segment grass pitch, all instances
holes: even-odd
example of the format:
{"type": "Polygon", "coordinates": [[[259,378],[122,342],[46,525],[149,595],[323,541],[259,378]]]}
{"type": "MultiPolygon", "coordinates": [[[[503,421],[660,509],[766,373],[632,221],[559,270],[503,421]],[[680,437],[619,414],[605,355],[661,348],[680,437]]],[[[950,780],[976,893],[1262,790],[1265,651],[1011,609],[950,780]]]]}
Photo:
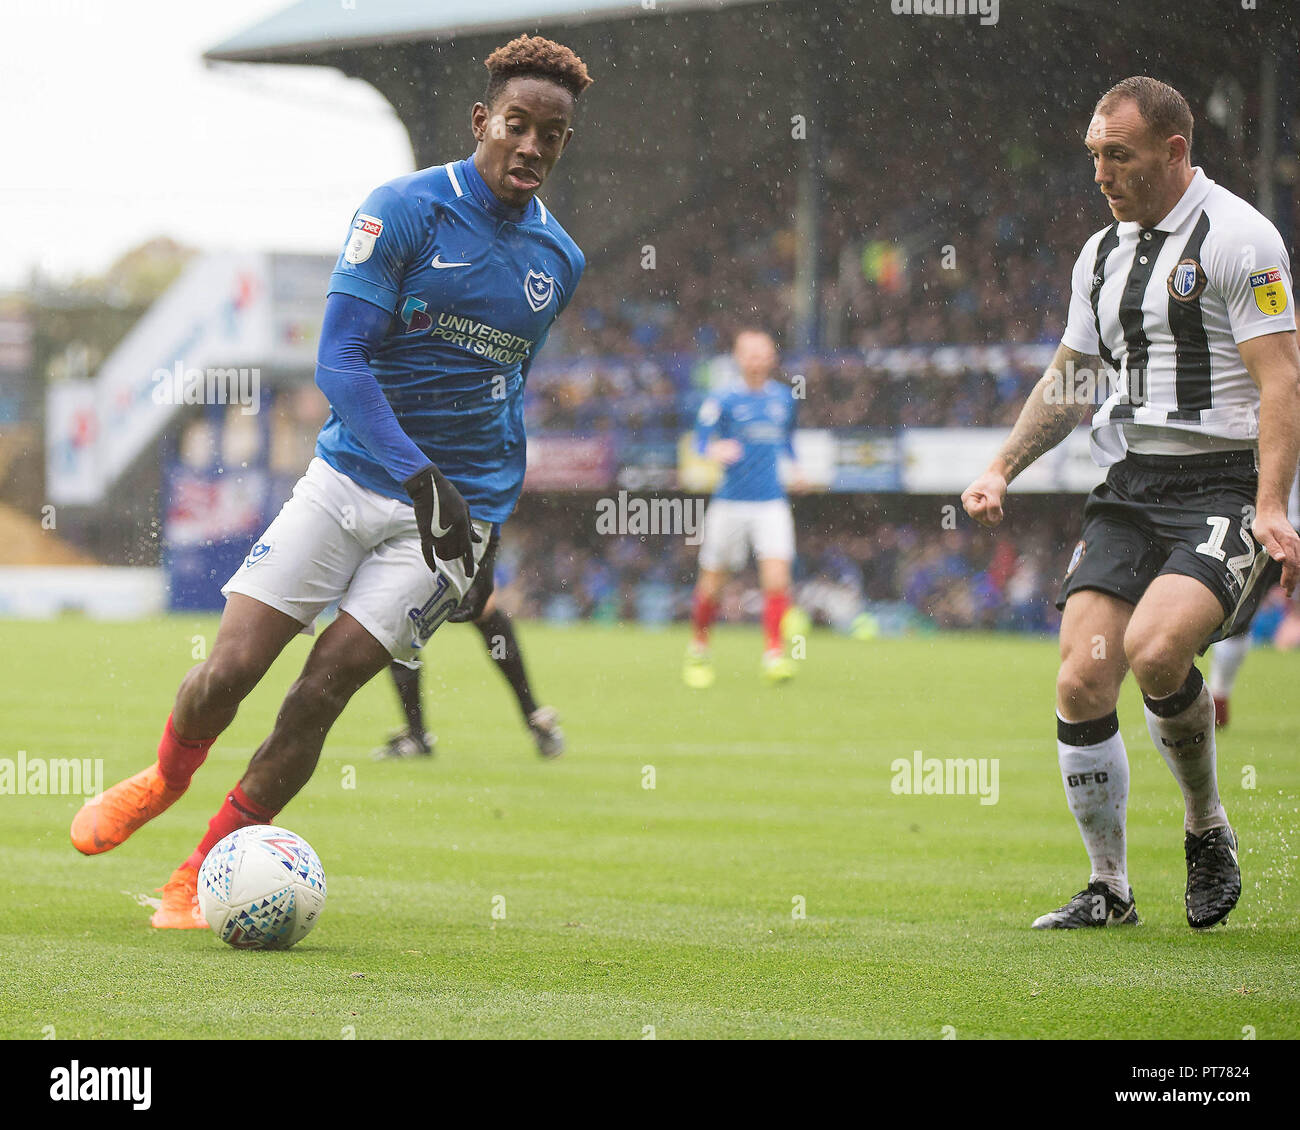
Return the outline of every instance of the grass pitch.
{"type": "MultiPolygon", "coordinates": [[[[722,628],[715,643],[718,683],[705,693],[681,686],[682,630],[519,626],[539,698],[560,708],[571,751],[558,763],[541,763],[476,631],[447,625],[430,648],[425,704],[439,750],[432,762],[374,763],[368,753],[399,721],[395,694],[385,675],[361,691],[332,732],[314,779],[278,820],[308,838],[324,860],[330,893],[319,927],[291,952],[235,952],[206,932],[154,933],[142,902],[192,847],[265,732],[310,643],[297,639],[245,705],[182,801],[114,853],[83,859],[66,837],[79,797],[0,795],[0,1036],[344,1038],[431,1037],[1003,1037],[1300,1037],[1300,911],[1293,853],[1300,794],[1295,693],[1300,656],[1257,651],[1244,668],[1218,758],[1225,803],[1241,838],[1245,893],[1228,926],[1195,935],[1184,925],[1181,797],[1148,737],[1131,683],[1119,710],[1132,764],[1130,871],[1144,925],[1136,929],[1041,934],[1027,927],[1086,883],[1086,859],[1062,795],[1053,739],[1054,642],[982,636],[947,636],[863,643],[814,632],[794,683],[774,688],[759,683],[757,632],[722,628]],[[999,759],[999,801],[892,793],[892,760],[924,757],[999,759]]],[[[175,617],[140,623],[4,623],[6,677],[0,684],[0,758],[103,757],[107,784],[147,764],[198,637],[214,638],[215,618],[175,617]]]]}

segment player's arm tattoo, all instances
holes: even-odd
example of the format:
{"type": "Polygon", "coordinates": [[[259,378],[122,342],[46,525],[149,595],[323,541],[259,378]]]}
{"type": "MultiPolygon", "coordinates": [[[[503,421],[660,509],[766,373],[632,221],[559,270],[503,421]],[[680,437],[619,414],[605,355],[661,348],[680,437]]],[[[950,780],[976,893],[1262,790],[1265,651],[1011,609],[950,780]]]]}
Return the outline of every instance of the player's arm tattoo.
{"type": "Polygon", "coordinates": [[[1029,396],[1008,438],[1000,450],[992,466],[1001,473],[1008,483],[1043,454],[1064,440],[1081,422],[1094,402],[1091,396],[1078,394],[1081,386],[1077,375],[1090,373],[1094,375],[1101,373],[1100,359],[1079,353],[1061,344],[1048,368],[1029,396]]]}

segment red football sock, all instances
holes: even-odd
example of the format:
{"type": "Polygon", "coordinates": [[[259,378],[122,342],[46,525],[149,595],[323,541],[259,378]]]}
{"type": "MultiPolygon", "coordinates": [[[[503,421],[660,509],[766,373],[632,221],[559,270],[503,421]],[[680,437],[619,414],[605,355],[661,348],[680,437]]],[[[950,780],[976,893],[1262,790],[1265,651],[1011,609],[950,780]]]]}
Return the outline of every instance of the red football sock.
{"type": "Polygon", "coordinates": [[[781,622],[789,606],[789,599],[786,592],[768,592],[765,596],[762,620],[765,634],[765,648],[769,651],[784,649],[781,629],[781,622]]]}
{"type": "Polygon", "coordinates": [[[272,823],[278,811],[266,808],[249,799],[240,786],[236,785],[209,823],[208,831],[201,840],[195,850],[182,866],[197,870],[213,847],[224,837],[241,828],[255,825],[272,823]]]}
{"type": "Polygon", "coordinates": [[[183,790],[188,787],[193,775],[202,764],[216,738],[188,740],[179,737],[174,728],[170,713],[158,749],[158,761],[162,777],[170,788],[183,790]]]}
{"type": "Polygon", "coordinates": [[[717,613],[717,603],[714,599],[705,597],[697,592],[694,596],[692,608],[692,622],[694,630],[694,639],[697,644],[703,645],[707,644],[708,630],[717,613]]]}

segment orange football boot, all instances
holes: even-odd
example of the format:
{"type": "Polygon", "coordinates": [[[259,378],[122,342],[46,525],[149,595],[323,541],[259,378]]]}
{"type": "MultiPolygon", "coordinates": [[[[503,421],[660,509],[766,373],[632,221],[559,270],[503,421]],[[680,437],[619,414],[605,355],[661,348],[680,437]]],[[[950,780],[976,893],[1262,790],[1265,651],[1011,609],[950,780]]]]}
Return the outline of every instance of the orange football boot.
{"type": "Polygon", "coordinates": [[[101,853],[118,846],[143,825],[170,807],[186,790],[169,788],[156,762],[148,768],[121,782],[85,803],[74,818],[70,831],[72,843],[83,854],[92,855],[101,853]]]}
{"type": "Polygon", "coordinates": [[[199,906],[197,896],[197,869],[183,865],[175,870],[162,889],[161,907],[151,916],[151,926],[161,929],[206,929],[207,925],[199,906]]]}

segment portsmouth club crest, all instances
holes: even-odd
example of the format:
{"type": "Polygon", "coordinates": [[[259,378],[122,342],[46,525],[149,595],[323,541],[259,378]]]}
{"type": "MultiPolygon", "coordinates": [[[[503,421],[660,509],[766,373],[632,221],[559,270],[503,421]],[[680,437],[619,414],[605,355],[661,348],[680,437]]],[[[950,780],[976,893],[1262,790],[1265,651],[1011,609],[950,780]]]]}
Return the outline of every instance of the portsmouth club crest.
{"type": "Polygon", "coordinates": [[[541,312],[551,301],[554,295],[555,281],[552,277],[540,271],[530,269],[525,278],[525,289],[529,304],[534,312],[541,312]]]}
{"type": "Polygon", "coordinates": [[[254,546],[244,560],[244,568],[251,568],[266,557],[272,549],[271,544],[264,542],[258,542],[254,546]]]}
{"type": "Polygon", "coordinates": [[[1199,262],[1193,258],[1187,258],[1180,261],[1174,268],[1167,281],[1168,293],[1177,301],[1189,303],[1199,298],[1206,284],[1207,277],[1199,262]]]}

